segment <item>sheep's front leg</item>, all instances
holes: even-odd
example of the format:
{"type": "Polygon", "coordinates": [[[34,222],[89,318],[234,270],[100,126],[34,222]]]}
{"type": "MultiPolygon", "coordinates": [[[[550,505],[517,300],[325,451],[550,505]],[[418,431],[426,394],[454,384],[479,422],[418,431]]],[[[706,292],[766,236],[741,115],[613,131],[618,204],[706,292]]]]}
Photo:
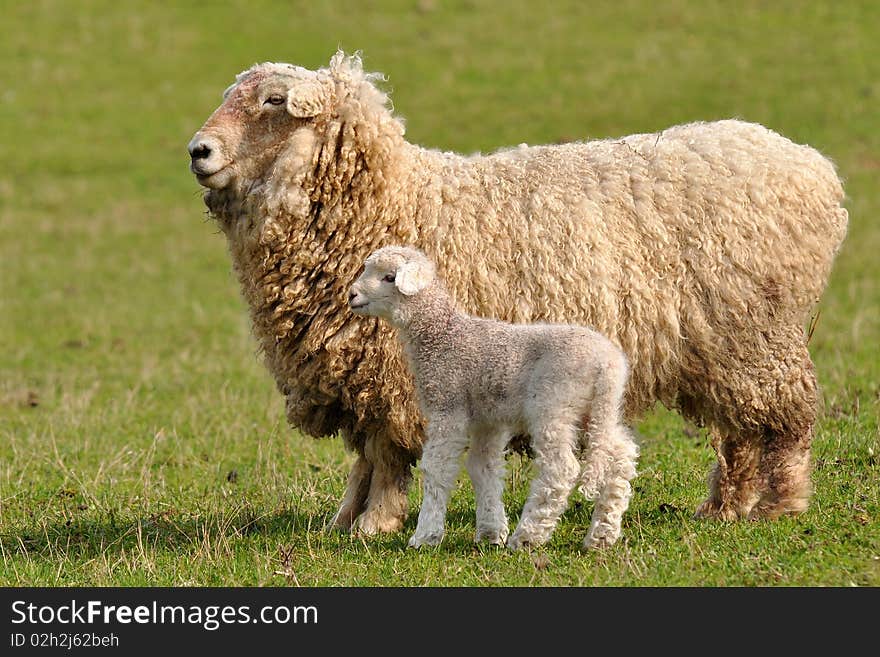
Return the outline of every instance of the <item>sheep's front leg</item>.
{"type": "Polygon", "coordinates": [[[377,434],[369,437],[365,445],[365,455],[372,469],[370,475],[367,479],[369,486],[363,513],[355,520],[352,528],[355,532],[366,535],[398,531],[402,527],[408,512],[408,491],[411,478],[411,464],[414,459],[414,455],[391,442],[389,438],[377,434]]]}
{"type": "Polygon", "coordinates": [[[328,529],[338,528],[336,529],[350,530],[358,517],[365,509],[373,470],[373,466],[363,455],[359,455],[349,475],[345,495],[336,514],[329,524],[328,529]]]}
{"type": "Polygon", "coordinates": [[[474,488],[476,503],[476,542],[485,541],[495,545],[504,545],[509,532],[508,523],[503,503],[504,473],[504,462],[503,451],[509,436],[507,432],[499,431],[489,431],[474,434],[471,440],[466,467],[474,488]]]}
{"type": "Polygon", "coordinates": [[[423,473],[423,498],[416,529],[408,544],[411,548],[425,545],[439,545],[445,533],[445,516],[448,503],[460,466],[460,458],[467,443],[465,423],[461,417],[435,417],[428,422],[426,439],[420,467],[423,473]]]}

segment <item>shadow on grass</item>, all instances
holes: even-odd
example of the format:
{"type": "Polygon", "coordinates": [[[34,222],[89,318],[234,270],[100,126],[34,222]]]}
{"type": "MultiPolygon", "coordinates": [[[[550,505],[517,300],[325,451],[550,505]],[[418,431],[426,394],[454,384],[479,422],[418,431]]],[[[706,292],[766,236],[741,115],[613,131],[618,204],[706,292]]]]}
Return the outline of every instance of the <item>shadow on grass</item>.
{"type": "MultiPolygon", "coordinates": [[[[301,542],[326,551],[344,550],[351,554],[370,551],[401,552],[406,550],[407,541],[415,529],[419,508],[412,509],[402,529],[394,534],[364,537],[338,530],[326,531],[331,515],[327,513],[310,514],[293,508],[283,508],[267,513],[247,504],[227,511],[151,513],[133,517],[107,513],[94,517],[33,521],[30,527],[0,530],[0,546],[4,555],[57,562],[61,558],[71,558],[77,561],[123,553],[149,552],[188,553],[196,557],[204,551],[224,550],[234,543],[250,543],[283,550],[301,542]]],[[[483,551],[488,547],[474,545],[475,513],[472,507],[452,506],[447,515],[447,536],[443,543],[444,551],[465,555],[483,551]]],[[[590,502],[574,498],[561,518],[557,530],[584,537],[589,527],[594,504],[590,502]]],[[[658,508],[640,513],[638,522],[643,526],[683,522],[690,520],[690,511],[662,503],[658,508]]],[[[518,521],[521,505],[508,505],[509,528],[512,533],[518,521]]],[[[624,533],[630,533],[626,526],[635,521],[632,510],[624,518],[624,533]]]]}
{"type": "Polygon", "coordinates": [[[144,550],[178,552],[190,550],[195,552],[244,538],[259,536],[269,540],[288,541],[296,532],[322,530],[327,518],[310,516],[292,509],[283,509],[267,514],[258,514],[255,508],[243,507],[226,512],[210,512],[194,514],[156,513],[134,518],[120,518],[111,513],[103,518],[81,518],[37,524],[22,530],[0,532],[0,546],[5,554],[57,559],[61,556],[85,559],[117,553],[144,550]]]}

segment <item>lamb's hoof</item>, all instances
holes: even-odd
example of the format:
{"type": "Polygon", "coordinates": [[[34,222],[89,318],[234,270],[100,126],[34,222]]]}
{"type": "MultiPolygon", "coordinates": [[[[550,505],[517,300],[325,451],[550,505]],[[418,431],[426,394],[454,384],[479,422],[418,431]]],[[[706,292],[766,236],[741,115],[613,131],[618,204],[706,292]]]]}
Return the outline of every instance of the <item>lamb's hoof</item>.
{"type": "Polygon", "coordinates": [[[408,540],[408,548],[419,548],[423,546],[436,546],[440,544],[443,538],[443,533],[431,533],[427,534],[415,534],[408,540]]]}
{"type": "Polygon", "coordinates": [[[493,545],[500,546],[504,546],[508,535],[508,530],[505,528],[481,528],[477,530],[475,537],[475,543],[479,543],[484,542],[493,545]]]}
{"type": "Polygon", "coordinates": [[[539,538],[515,532],[507,541],[506,544],[508,548],[516,551],[525,550],[542,545],[545,541],[539,538]]]}
{"type": "Polygon", "coordinates": [[[619,535],[610,534],[599,535],[597,534],[589,534],[585,540],[583,545],[586,550],[603,550],[609,548],[617,542],[619,535]]]}
{"type": "Polygon", "coordinates": [[[392,533],[400,530],[404,523],[405,518],[401,518],[392,516],[386,516],[380,513],[368,510],[356,519],[352,526],[352,532],[361,535],[376,535],[382,533],[392,533]]]}

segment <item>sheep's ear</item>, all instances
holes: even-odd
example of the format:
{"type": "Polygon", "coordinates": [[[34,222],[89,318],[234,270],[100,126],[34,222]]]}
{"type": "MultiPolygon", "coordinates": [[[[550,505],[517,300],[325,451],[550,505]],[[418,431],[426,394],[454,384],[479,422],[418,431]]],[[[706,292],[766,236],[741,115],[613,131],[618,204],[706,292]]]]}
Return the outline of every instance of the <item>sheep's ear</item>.
{"type": "Polygon", "coordinates": [[[321,83],[316,81],[309,81],[297,84],[288,91],[287,100],[287,110],[293,116],[299,118],[311,118],[316,116],[322,112],[325,102],[325,90],[321,83]]]}
{"type": "Polygon", "coordinates": [[[424,268],[413,262],[407,262],[400,266],[395,276],[395,285],[402,294],[409,296],[416,294],[425,288],[430,281],[430,273],[424,268]]]}

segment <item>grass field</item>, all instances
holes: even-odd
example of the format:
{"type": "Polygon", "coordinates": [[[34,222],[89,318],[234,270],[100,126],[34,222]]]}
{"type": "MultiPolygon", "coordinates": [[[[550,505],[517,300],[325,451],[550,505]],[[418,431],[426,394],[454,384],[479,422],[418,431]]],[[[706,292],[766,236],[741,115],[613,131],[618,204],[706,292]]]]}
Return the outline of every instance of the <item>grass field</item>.
{"type": "MultiPolygon", "coordinates": [[[[873,2],[556,2],[430,1],[291,3],[7,2],[0,31],[0,483],[0,585],[880,585],[880,265],[880,129],[880,4],[873,2]],[[811,345],[826,403],[814,447],[813,505],[799,518],[757,523],[715,524],[692,521],[713,456],[705,435],[661,407],[640,422],[644,453],[622,541],[605,554],[579,552],[592,506],[574,502],[549,545],[531,555],[473,546],[473,495],[462,477],[451,507],[448,536],[439,550],[405,551],[415,515],[402,533],[365,540],[322,530],[341,496],[351,459],[339,441],[313,441],[285,426],[281,398],[258,358],[222,236],[205,216],[199,188],[187,168],[186,142],[217,104],[236,73],[261,60],[290,61],[312,68],[325,64],[336,48],[362,49],[367,69],[383,71],[412,142],[469,152],[525,142],[540,143],[651,131],[689,120],[737,117],[762,123],[833,158],[846,182],[851,228],[826,294],[811,345]]],[[[512,459],[507,500],[514,521],[527,489],[528,464],[512,459]]]]}

